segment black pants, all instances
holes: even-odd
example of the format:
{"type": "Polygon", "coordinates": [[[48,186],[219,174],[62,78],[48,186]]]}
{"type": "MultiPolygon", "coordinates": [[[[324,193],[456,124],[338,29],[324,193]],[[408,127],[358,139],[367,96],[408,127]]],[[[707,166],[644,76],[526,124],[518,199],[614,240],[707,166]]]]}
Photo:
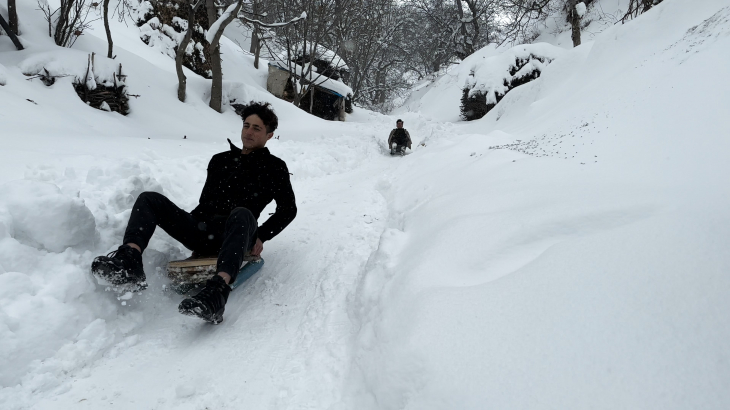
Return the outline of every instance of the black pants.
{"type": "Polygon", "coordinates": [[[163,195],[155,192],[144,192],[136,199],[125,233],[123,243],[135,243],[144,251],[157,226],[160,227],[172,237],[180,242],[187,248],[203,255],[218,254],[217,271],[228,273],[234,281],[243,262],[245,251],[252,249],[257,237],[257,221],[251,211],[244,207],[235,208],[227,218],[207,223],[196,220],[191,214],[181,209],[163,195]]]}

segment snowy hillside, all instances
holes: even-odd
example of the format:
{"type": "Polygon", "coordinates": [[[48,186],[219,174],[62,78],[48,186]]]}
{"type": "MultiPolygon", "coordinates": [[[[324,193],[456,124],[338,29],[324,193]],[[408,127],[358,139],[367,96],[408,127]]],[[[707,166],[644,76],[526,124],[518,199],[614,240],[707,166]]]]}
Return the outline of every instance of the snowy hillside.
{"type": "MultiPolygon", "coordinates": [[[[5,35],[0,40],[0,172],[0,409],[305,409],[440,409],[729,408],[730,275],[730,186],[725,182],[728,171],[730,87],[724,77],[730,69],[730,9],[724,0],[667,1],[627,24],[610,26],[576,49],[568,49],[547,66],[539,79],[510,91],[483,119],[464,123],[446,97],[461,94],[460,73],[438,84],[431,95],[399,113],[414,140],[414,150],[402,159],[388,156],[385,141],[397,118],[358,110],[344,122],[323,122],[265,92],[265,67],[254,71],[251,58],[230,41],[223,43],[225,92],[241,101],[256,99],[271,101],[280,117],[279,137],[267,146],[289,166],[299,211],[294,223],[264,246],[265,267],[229,297],[223,325],[211,326],[176,313],[181,297],[166,291],[165,263],[190,253],[159,229],[143,257],[151,288],[125,301],[95,285],[88,272],[91,259],[118,246],[135,198],[145,190],[162,192],[187,211],[196,206],[210,156],[227,148],[226,137],[240,146],[240,119],[227,107],[222,115],[207,108],[209,82],[188,72],[189,102],[177,102],[173,60],[140,41],[138,28],[114,21],[117,61],[123,64],[133,98],[129,117],[88,108],[77,98],[68,76],[49,87],[22,74],[31,67],[49,67],[72,74],[84,66],[88,53],[107,50],[100,24],[70,49],[59,49],[43,36],[43,18],[30,3],[20,6],[25,51],[17,52],[5,35]]],[[[495,49],[484,49],[461,64],[495,54],[495,49]]]]}

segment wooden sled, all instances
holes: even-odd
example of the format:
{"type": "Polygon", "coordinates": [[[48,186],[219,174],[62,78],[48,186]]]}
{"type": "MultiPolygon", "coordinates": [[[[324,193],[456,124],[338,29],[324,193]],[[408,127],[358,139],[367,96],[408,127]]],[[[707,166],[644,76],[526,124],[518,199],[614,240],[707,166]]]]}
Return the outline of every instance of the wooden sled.
{"type": "MultiPolygon", "coordinates": [[[[177,293],[184,294],[196,289],[202,287],[209,278],[216,274],[217,257],[198,257],[194,255],[189,258],[182,260],[173,261],[169,262],[167,269],[168,276],[171,282],[170,288],[177,293]]],[[[265,261],[259,256],[253,256],[247,254],[244,258],[244,262],[234,282],[230,284],[231,288],[235,289],[240,286],[263,267],[265,261]]]]}

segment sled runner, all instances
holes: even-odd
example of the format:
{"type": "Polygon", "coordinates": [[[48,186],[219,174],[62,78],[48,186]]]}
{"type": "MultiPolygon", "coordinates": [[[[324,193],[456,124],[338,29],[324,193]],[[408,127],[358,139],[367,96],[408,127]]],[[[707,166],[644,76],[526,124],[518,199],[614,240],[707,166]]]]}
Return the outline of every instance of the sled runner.
{"type": "MultiPolygon", "coordinates": [[[[171,281],[171,289],[176,292],[181,294],[185,294],[200,287],[204,286],[207,279],[216,274],[217,257],[198,257],[194,255],[184,260],[171,261],[168,265],[167,270],[168,276],[171,281]]],[[[235,289],[240,286],[263,267],[265,261],[259,256],[246,255],[244,258],[245,261],[238,274],[235,281],[230,284],[230,288],[235,289]]]]}

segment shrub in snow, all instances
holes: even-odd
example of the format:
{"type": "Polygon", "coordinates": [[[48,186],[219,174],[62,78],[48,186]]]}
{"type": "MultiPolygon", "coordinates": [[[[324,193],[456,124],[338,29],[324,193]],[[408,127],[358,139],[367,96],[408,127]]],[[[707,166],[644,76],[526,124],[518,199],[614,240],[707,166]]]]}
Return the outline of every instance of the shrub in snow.
{"type": "Polygon", "coordinates": [[[107,112],[114,111],[126,116],[129,112],[129,98],[125,83],[126,75],[122,74],[122,65],[119,63],[118,72],[111,76],[113,80],[111,83],[98,82],[94,70],[94,53],[89,58],[86,72],[83,78],[77,77],[74,82],[74,88],[78,96],[86,103],[90,106],[107,112]]]}
{"type": "Polygon", "coordinates": [[[21,180],[0,185],[0,238],[10,236],[27,245],[54,252],[62,252],[68,247],[91,247],[96,239],[96,227],[94,217],[82,199],[64,195],[56,185],[44,182],[21,180]]]}
{"type": "Polygon", "coordinates": [[[63,47],[72,47],[76,41],[90,25],[93,20],[92,7],[96,7],[98,3],[85,0],[66,0],[60,2],[60,7],[56,8],[49,4],[48,0],[38,0],[37,3],[43,13],[48,26],[48,32],[56,44],[63,47]]]}
{"type": "MultiPolygon", "coordinates": [[[[178,46],[182,41],[188,28],[186,7],[181,7],[174,1],[143,1],[133,11],[136,15],[137,23],[141,32],[140,37],[146,44],[175,59],[178,46]]],[[[186,49],[186,54],[183,61],[183,65],[204,78],[210,79],[212,75],[210,52],[209,48],[210,44],[204,35],[209,26],[206,7],[202,6],[196,10],[194,26],[192,32],[192,38],[186,49]]]]}
{"type": "Polygon", "coordinates": [[[474,63],[470,73],[466,80],[461,101],[461,115],[463,119],[468,121],[481,118],[485,115],[512,89],[538,78],[548,64],[564,52],[562,49],[545,43],[519,45],[500,54],[474,63]]]}
{"type": "Polygon", "coordinates": [[[61,51],[55,50],[50,52],[36,53],[32,54],[18,65],[22,73],[27,76],[29,80],[38,79],[46,85],[51,87],[57,80],[64,81],[73,81],[73,85],[80,98],[94,108],[100,108],[105,101],[111,110],[125,115],[129,113],[128,95],[125,83],[126,75],[122,74],[122,66],[115,60],[100,56],[91,55],[87,56],[77,52],[61,51]]]}

